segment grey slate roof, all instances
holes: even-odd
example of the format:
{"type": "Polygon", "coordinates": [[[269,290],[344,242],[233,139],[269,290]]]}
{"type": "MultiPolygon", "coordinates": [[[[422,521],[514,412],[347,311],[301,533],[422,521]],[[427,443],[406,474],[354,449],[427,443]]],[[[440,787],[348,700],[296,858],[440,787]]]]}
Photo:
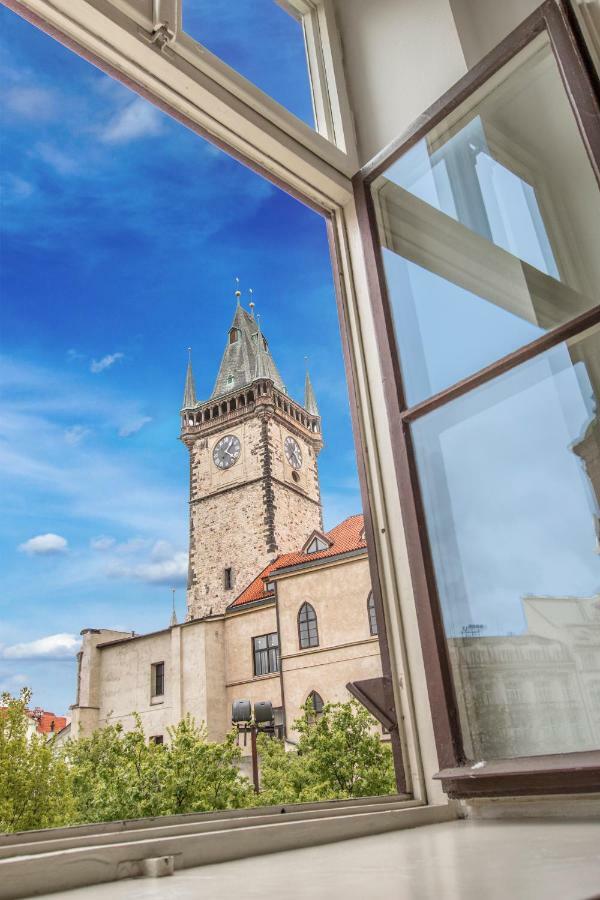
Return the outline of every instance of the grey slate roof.
{"type": "Polygon", "coordinates": [[[304,407],[310,415],[319,416],[319,411],[309,374],[307,369],[305,381],[305,392],[304,407]]]}
{"type": "Polygon", "coordinates": [[[249,385],[258,377],[270,378],[278,389],[285,392],[285,387],[256,320],[238,303],[227,339],[227,342],[211,398],[216,398],[236,389],[249,385]],[[238,330],[238,338],[234,343],[230,343],[230,335],[233,328],[238,330]]]}

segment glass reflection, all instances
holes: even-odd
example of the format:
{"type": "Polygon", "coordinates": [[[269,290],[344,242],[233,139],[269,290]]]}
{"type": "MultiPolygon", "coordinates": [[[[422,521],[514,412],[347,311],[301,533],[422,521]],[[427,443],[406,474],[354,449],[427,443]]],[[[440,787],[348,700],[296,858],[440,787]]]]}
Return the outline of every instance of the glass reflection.
{"type": "Polygon", "coordinates": [[[429,533],[467,751],[475,759],[585,750],[600,746],[600,563],[598,537],[600,490],[600,429],[597,414],[600,385],[600,331],[559,346],[415,422],[412,431],[429,533]]]}
{"type": "Polygon", "coordinates": [[[597,286],[600,281],[600,256],[597,252],[597,224],[600,217],[600,195],[547,39],[542,35],[450,116],[400,158],[372,186],[387,285],[394,318],[408,404],[417,403],[591,308],[598,301],[597,286]]]}

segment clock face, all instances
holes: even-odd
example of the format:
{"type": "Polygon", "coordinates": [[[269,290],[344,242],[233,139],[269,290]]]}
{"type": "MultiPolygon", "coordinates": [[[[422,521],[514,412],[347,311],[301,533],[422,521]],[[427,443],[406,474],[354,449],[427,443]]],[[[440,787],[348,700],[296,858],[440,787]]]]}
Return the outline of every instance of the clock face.
{"type": "Polygon", "coordinates": [[[240,442],[237,436],[233,435],[226,435],[218,441],[213,451],[213,460],[216,466],[224,470],[233,466],[239,458],[241,450],[240,442]]]}
{"type": "Polygon", "coordinates": [[[285,454],[288,461],[292,467],[296,470],[300,469],[302,464],[302,455],[300,447],[294,438],[290,436],[287,436],[284,443],[285,454]]]}

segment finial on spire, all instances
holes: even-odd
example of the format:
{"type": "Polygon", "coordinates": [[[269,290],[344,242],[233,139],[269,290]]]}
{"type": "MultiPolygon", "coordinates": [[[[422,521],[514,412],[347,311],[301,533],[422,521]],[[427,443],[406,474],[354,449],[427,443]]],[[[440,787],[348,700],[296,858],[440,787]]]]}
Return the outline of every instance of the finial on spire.
{"type": "Polygon", "coordinates": [[[183,404],[182,409],[193,409],[197,404],[192,366],[192,348],[188,346],[188,362],[185,382],[183,404]]]}
{"type": "Polygon", "coordinates": [[[236,289],[234,293],[235,296],[237,300],[238,304],[241,296],[241,292],[239,287],[240,281],[239,277],[236,276],[235,279],[236,285],[236,289]]]}
{"type": "Polygon", "coordinates": [[[253,300],[253,289],[249,287],[250,300],[249,305],[251,314],[254,318],[254,312],[255,304],[253,300]]]}
{"type": "Polygon", "coordinates": [[[178,624],[177,619],[175,607],[175,600],[176,588],[172,588],[172,610],[170,622],[170,626],[173,627],[178,624]]]}

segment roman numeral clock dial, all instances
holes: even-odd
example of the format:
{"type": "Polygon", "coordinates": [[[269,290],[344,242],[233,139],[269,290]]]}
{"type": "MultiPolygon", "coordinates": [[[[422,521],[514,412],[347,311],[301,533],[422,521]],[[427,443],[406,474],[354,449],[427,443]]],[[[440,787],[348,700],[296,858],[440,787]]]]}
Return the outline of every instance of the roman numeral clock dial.
{"type": "Polygon", "coordinates": [[[295,470],[299,470],[302,465],[302,455],[300,447],[294,438],[290,436],[287,436],[284,443],[285,454],[289,463],[295,470]]]}
{"type": "Polygon", "coordinates": [[[233,435],[226,435],[218,441],[213,451],[213,460],[216,466],[223,470],[229,469],[236,463],[239,458],[241,450],[240,442],[237,436],[233,435]]]}

